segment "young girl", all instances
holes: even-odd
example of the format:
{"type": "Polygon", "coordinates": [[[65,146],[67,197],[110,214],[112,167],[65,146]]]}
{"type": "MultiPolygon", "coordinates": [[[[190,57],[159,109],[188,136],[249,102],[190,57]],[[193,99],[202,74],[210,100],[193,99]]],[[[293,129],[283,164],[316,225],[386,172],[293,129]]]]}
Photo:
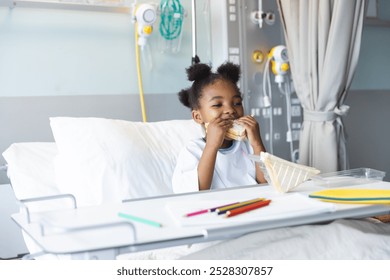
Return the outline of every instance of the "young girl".
{"type": "Polygon", "coordinates": [[[225,63],[218,68],[216,73],[212,72],[210,67],[205,64],[195,64],[187,69],[188,79],[193,82],[192,86],[179,92],[179,98],[182,104],[192,109],[192,118],[205,128],[206,134],[205,138],[193,140],[180,152],[174,172],[172,182],[175,193],[250,185],[266,182],[263,174],[259,167],[245,155],[254,153],[258,155],[265,149],[261,139],[259,125],[253,116],[244,116],[241,93],[237,85],[240,77],[240,66],[230,63],[225,63]],[[227,130],[232,126],[234,121],[245,128],[248,140],[242,141],[236,141],[226,137],[227,130]]]}

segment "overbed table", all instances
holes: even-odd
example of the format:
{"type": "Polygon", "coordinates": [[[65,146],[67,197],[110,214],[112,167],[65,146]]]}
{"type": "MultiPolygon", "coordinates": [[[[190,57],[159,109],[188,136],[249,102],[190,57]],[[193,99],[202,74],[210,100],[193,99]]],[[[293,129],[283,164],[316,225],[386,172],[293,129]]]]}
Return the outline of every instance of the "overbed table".
{"type": "MultiPolygon", "coordinates": [[[[390,214],[390,205],[336,204],[331,203],[334,211],[327,211],[299,213],[286,213],[285,217],[279,215],[269,219],[251,219],[245,218],[245,214],[239,215],[237,220],[230,222],[226,219],[214,224],[206,224],[182,225],[179,220],[172,215],[169,206],[182,204],[199,208],[206,201],[231,201],[242,200],[252,197],[264,197],[276,200],[284,196],[275,192],[270,185],[255,185],[236,188],[172,195],[131,200],[120,203],[113,203],[96,206],[65,209],[53,211],[31,212],[27,206],[24,211],[12,215],[12,219],[39,245],[44,253],[63,254],[72,254],[73,258],[114,259],[120,254],[180,245],[235,238],[241,235],[257,231],[290,226],[319,223],[344,218],[359,218],[386,214],[390,214]],[[126,213],[161,223],[163,227],[159,227],[118,217],[118,212],[126,213]]],[[[305,183],[295,192],[287,194],[303,194],[306,198],[309,193],[322,188],[310,181],[305,183]]],[[[390,189],[390,182],[378,181],[356,186],[360,188],[390,189]]],[[[205,215],[202,219],[208,219],[205,215]]],[[[65,197],[59,199],[69,199],[65,197]]]]}

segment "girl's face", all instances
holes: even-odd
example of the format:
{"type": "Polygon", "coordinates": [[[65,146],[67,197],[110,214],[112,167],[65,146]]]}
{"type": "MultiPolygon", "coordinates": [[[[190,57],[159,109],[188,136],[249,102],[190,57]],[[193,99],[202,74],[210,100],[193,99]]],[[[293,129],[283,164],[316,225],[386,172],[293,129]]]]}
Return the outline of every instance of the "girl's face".
{"type": "Polygon", "coordinates": [[[205,87],[199,100],[199,108],[192,111],[193,117],[198,123],[202,124],[207,123],[217,117],[220,117],[224,119],[236,119],[242,117],[244,112],[242,102],[242,98],[239,92],[237,92],[235,87],[230,82],[222,80],[217,80],[215,83],[205,87]]]}

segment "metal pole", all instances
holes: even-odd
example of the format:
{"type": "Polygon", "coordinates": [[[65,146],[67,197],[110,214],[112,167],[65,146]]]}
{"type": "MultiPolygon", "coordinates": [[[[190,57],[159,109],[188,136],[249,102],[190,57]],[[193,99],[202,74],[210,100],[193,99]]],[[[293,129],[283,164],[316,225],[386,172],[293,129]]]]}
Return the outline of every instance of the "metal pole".
{"type": "Polygon", "coordinates": [[[197,55],[197,47],[196,28],[196,6],[195,1],[197,0],[192,0],[192,65],[200,62],[200,60],[198,56],[197,55]]]}

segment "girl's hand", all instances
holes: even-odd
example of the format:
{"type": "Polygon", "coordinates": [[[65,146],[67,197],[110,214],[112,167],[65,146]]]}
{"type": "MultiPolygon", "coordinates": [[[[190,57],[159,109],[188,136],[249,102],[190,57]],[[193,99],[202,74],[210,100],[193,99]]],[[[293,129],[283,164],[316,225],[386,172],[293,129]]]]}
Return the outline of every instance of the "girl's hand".
{"type": "MultiPolygon", "coordinates": [[[[266,152],[260,135],[260,130],[259,125],[254,117],[250,116],[245,116],[235,121],[240,124],[243,125],[246,130],[247,136],[248,139],[252,147],[254,154],[258,155],[262,152],[266,152]]],[[[255,164],[256,168],[256,179],[259,184],[262,183],[266,183],[266,180],[262,171],[258,163],[255,164]]]]}
{"type": "Polygon", "coordinates": [[[250,116],[244,116],[236,120],[237,123],[241,125],[246,129],[247,137],[253,149],[255,154],[259,154],[262,151],[264,151],[264,147],[261,139],[260,132],[260,128],[258,123],[254,117],[250,116]]]}
{"type": "Polygon", "coordinates": [[[222,145],[224,141],[226,132],[233,124],[233,120],[231,119],[225,119],[220,116],[218,116],[211,121],[207,124],[206,128],[207,146],[212,147],[219,149],[222,145]]]}

